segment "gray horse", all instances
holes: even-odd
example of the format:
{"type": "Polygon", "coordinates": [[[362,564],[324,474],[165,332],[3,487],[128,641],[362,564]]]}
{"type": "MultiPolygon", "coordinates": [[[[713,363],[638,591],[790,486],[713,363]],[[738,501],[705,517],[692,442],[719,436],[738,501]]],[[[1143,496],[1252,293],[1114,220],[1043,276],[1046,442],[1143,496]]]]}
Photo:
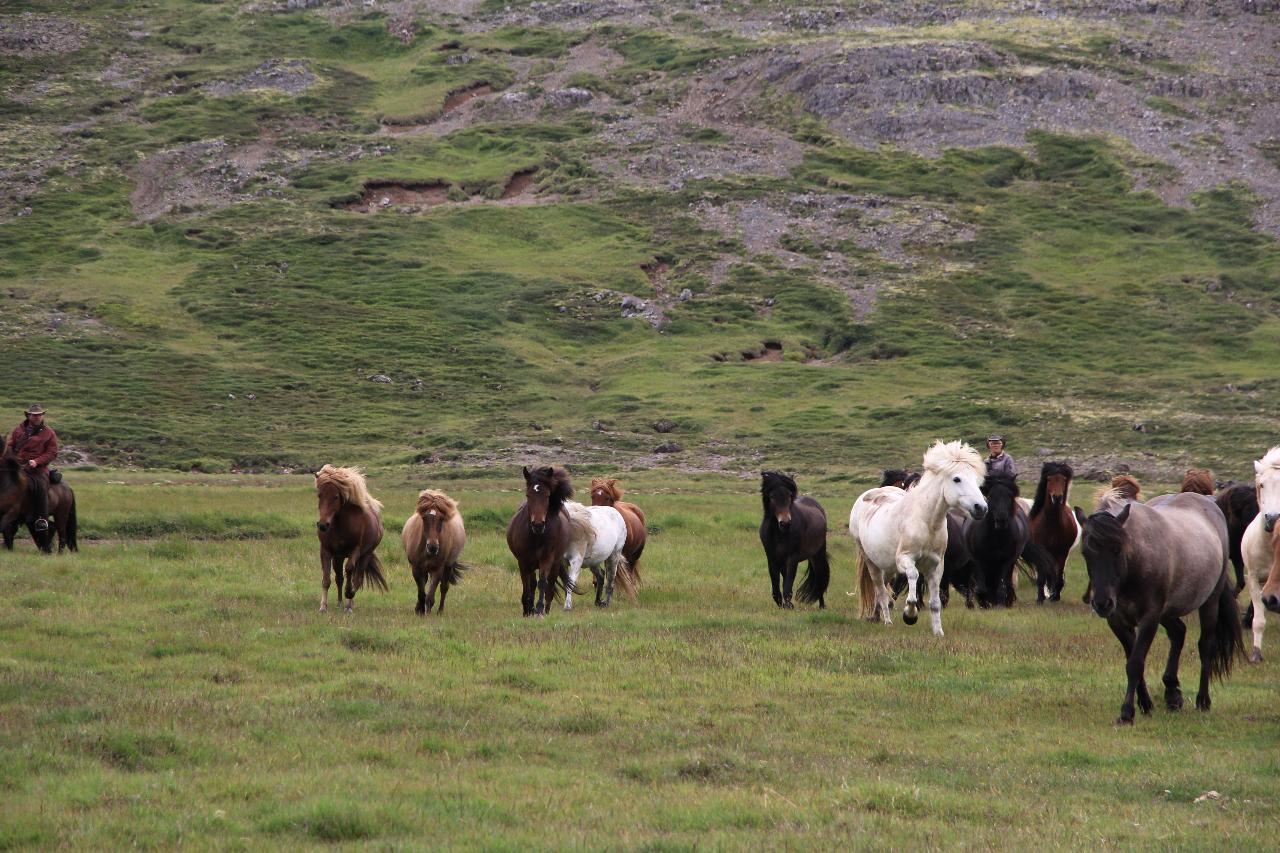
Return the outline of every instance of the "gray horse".
{"type": "Polygon", "coordinates": [[[1177,669],[1187,630],[1180,617],[1199,610],[1201,673],[1196,708],[1207,711],[1210,707],[1209,678],[1229,675],[1234,658],[1243,652],[1240,618],[1228,572],[1228,536],[1225,518],[1211,497],[1189,493],[1161,496],[1145,504],[1128,500],[1113,489],[1099,497],[1097,512],[1086,518],[1078,507],[1074,512],[1083,529],[1083,551],[1092,587],[1094,612],[1105,619],[1125,650],[1128,687],[1117,724],[1133,723],[1135,693],[1142,712],[1149,715],[1153,705],[1145,680],[1145,661],[1158,627],[1164,626],[1171,645],[1164,677],[1166,708],[1177,711],[1183,704],[1177,669]]]}

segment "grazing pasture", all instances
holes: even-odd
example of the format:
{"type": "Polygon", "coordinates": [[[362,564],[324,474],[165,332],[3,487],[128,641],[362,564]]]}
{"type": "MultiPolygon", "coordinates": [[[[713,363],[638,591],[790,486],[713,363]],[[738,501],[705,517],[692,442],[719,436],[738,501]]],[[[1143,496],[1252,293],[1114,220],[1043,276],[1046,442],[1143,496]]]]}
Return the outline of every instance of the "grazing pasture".
{"type": "MultiPolygon", "coordinates": [[[[760,594],[767,573],[760,557],[758,481],[706,475],[627,474],[628,496],[644,506],[650,530],[639,598],[524,620],[514,605],[521,585],[503,531],[524,493],[519,470],[501,479],[425,482],[402,473],[372,473],[369,489],[386,504],[387,534],[379,550],[391,590],[365,590],[354,614],[315,612],[319,573],[312,477],[193,477],[157,482],[155,474],[76,474],[83,544],[80,554],[41,558],[27,541],[0,559],[0,791],[0,847],[262,847],[334,842],[390,848],[441,846],[490,849],[894,846],[1267,847],[1280,817],[1280,712],[1275,664],[1244,665],[1214,691],[1211,713],[1156,711],[1134,728],[1111,725],[1124,676],[1112,632],[1079,601],[1086,570],[1074,552],[1062,602],[987,611],[948,607],[946,637],[933,637],[926,625],[888,627],[859,620],[852,540],[840,526],[855,497],[874,483],[804,477],[805,489],[829,509],[832,576],[827,609],[780,610],[760,594]],[[466,517],[468,570],[443,616],[415,616],[416,589],[397,536],[422,487],[442,488],[459,501],[466,517]]],[[[1149,656],[1153,679],[1168,647],[1162,635],[1149,656]]],[[[1194,643],[1187,643],[1184,668],[1199,666],[1194,643]]],[[[575,472],[580,498],[591,480],[575,472]]]]}

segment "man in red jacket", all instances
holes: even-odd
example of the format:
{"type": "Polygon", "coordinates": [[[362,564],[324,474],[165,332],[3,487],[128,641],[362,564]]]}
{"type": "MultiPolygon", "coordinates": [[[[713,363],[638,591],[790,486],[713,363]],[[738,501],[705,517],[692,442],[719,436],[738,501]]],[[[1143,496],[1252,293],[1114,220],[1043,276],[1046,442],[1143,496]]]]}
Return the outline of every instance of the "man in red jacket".
{"type": "Polygon", "coordinates": [[[45,411],[38,403],[25,410],[26,419],[15,428],[9,437],[7,450],[15,455],[22,469],[28,476],[29,487],[35,511],[35,529],[40,532],[47,532],[49,511],[48,502],[48,467],[58,453],[58,443],[56,433],[44,423],[45,411]]]}

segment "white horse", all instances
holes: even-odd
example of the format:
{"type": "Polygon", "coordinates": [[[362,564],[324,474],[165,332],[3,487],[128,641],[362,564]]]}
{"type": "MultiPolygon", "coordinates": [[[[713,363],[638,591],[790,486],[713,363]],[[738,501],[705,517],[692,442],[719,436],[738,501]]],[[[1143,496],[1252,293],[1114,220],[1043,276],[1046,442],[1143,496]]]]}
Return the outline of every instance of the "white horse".
{"type": "Polygon", "coordinates": [[[1253,608],[1252,624],[1253,644],[1249,660],[1255,663],[1263,661],[1261,649],[1267,610],[1280,611],[1280,572],[1272,569],[1280,556],[1279,547],[1274,530],[1280,517],[1280,445],[1270,449],[1261,460],[1255,461],[1255,481],[1259,512],[1246,529],[1240,543],[1247,584],[1253,608]]]}
{"type": "Polygon", "coordinates": [[[570,522],[570,543],[565,555],[568,563],[564,610],[572,609],[572,593],[582,567],[587,566],[595,577],[597,607],[606,607],[610,604],[616,580],[624,592],[634,595],[636,584],[629,563],[622,554],[627,534],[626,524],[620,512],[612,506],[585,506],[575,501],[566,501],[563,506],[570,522]]]}
{"type": "Polygon", "coordinates": [[[916,624],[919,601],[917,585],[921,572],[928,572],[929,604],[933,634],[942,637],[940,588],[947,540],[946,512],[950,509],[958,509],[979,521],[988,509],[981,487],[986,474],[984,462],[972,447],[959,441],[945,443],[938,441],[924,454],[922,478],[908,491],[892,487],[875,488],[861,494],[850,513],[850,531],[858,545],[862,617],[874,620],[877,616],[887,625],[891,624],[890,595],[885,582],[901,572],[908,580],[908,595],[902,618],[907,625],[916,624]]]}

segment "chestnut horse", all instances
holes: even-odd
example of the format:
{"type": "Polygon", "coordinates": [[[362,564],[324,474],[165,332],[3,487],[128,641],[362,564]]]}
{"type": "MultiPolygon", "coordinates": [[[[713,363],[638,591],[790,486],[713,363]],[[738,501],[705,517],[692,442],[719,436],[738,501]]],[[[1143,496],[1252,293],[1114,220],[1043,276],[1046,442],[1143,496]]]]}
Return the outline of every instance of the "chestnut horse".
{"type": "Polygon", "coordinates": [[[458,583],[465,568],[458,560],[466,541],[464,523],[456,502],[442,491],[424,490],[419,493],[415,511],[406,521],[402,530],[402,542],[417,588],[417,602],[414,611],[419,615],[426,615],[434,608],[437,586],[440,590],[440,601],[438,613],[442,614],[449,587],[458,583]],[[429,579],[430,590],[423,589],[429,579]]]}
{"type": "Polygon", "coordinates": [[[524,466],[523,473],[526,484],[525,500],[510,521],[507,532],[507,543],[518,564],[522,583],[523,616],[546,616],[560,586],[570,592],[580,592],[568,578],[565,557],[571,542],[570,522],[563,505],[574,494],[568,474],[562,467],[546,466],[532,469],[524,466]]]}
{"type": "Polygon", "coordinates": [[[369,494],[364,476],[358,468],[335,467],[326,463],[315,476],[319,517],[316,525],[320,547],[322,574],[322,593],[320,612],[326,612],[331,569],[335,572],[340,598],[343,594],[343,562],[347,563],[345,611],[352,612],[354,596],[366,580],[383,591],[387,591],[387,584],[375,550],[383,537],[382,504],[369,494]]]}
{"type": "Polygon", "coordinates": [[[626,542],[622,553],[630,565],[631,575],[638,586],[640,580],[639,562],[645,546],[647,529],[645,516],[640,507],[633,503],[622,501],[624,492],[617,479],[601,478],[593,478],[591,490],[591,503],[595,506],[611,506],[618,510],[626,524],[627,531],[626,542]]]}
{"type": "Polygon", "coordinates": [[[1190,469],[1186,472],[1179,492],[1195,493],[1212,497],[1214,493],[1214,481],[1211,470],[1206,469],[1190,469]]]}
{"type": "Polygon", "coordinates": [[[1037,578],[1037,603],[1043,603],[1046,599],[1059,602],[1065,583],[1065,567],[1070,551],[1079,544],[1080,529],[1069,504],[1069,492],[1074,472],[1068,463],[1050,461],[1043,464],[1035,495],[1029,514],[1030,541],[1045,549],[1051,557],[1053,570],[1046,576],[1037,578]]]}

